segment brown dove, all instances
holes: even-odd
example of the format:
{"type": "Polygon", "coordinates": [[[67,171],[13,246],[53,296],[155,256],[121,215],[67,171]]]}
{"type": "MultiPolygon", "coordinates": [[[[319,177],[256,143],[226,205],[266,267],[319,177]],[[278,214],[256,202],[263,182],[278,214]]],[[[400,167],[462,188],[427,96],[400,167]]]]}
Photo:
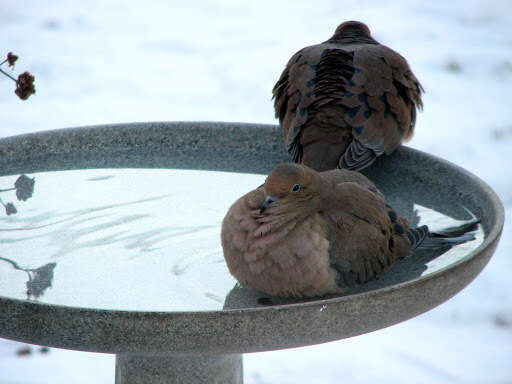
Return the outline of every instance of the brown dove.
{"type": "Polygon", "coordinates": [[[376,41],[365,24],[355,21],[347,21],[338,26],[333,36],[323,43],[304,48],[292,56],[273,89],[275,114],[281,125],[286,146],[295,162],[299,162],[320,171],[336,168],[359,170],[371,165],[379,155],[392,153],[401,143],[412,136],[416,118],[416,109],[422,109],[421,95],[423,88],[401,55],[376,41]]]}
{"type": "Polygon", "coordinates": [[[397,260],[409,256],[416,247],[437,248],[448,247],[474,239],[474,235],[468,232],[474,228],[478,220],[470,221],[459,227],[436,233],[430,232],[427,227],[409,228],[405,220],[397,215],[371,181],[357,172],[337,169],[319,173],[301,164],[288,163],[276,166],[266,179],[263,185],[240,198],[232,205],[222,223],[221,238],[224,255],[230,272],[243,286],[278,296],[309,297],[342,292],[348,288],[379,277],[383,270],[397,260]]]}

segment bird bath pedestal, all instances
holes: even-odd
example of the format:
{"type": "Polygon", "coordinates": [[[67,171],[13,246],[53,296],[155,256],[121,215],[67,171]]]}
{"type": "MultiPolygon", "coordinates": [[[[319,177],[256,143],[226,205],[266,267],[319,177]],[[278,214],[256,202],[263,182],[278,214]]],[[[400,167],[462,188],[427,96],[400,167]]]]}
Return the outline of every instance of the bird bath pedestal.
{"type": "MultiPolygon", "coordinates": [[[[219,199],[214,183],[222,183],[222,174],[196,177],[196,186],[176,169],[266,174],[276,163],[290,161],[281,144],[281,134],[277,126],[229,123],[174,123],[127,124],[66,129],[0,139],[0,189],[23,173],[36,178],[34,197],[18,204],[16,215],[0,214],[0,337],[53,347],[116,354],[116,383],[242,383],[242,354],[316,344],[363,334],[412,318],[444,302],[468,285],[488,262],[499,240],[504,220],[503,207],[494,192],[485,183],[462,168],[418,151],[404,147],[364,171],[386,196],[391,205],[414,224],[440,219],[465,220],[474,215],[482,220],[476,240],[442,254],[417,254],[392,266],[380,279],[341,295],[315,300],[283,300],[236,286],[223,263],[220,247],[220,221],[234,198],[219,207],[207,199],[219,199]],[[186,214],[185,208],[199,205],[198,214],[186,214]],[[191,205],[195,195],[199,189],[201,198],[191,205]]],[[[224,192],[236,187],[228,176],[224,192]]]]}

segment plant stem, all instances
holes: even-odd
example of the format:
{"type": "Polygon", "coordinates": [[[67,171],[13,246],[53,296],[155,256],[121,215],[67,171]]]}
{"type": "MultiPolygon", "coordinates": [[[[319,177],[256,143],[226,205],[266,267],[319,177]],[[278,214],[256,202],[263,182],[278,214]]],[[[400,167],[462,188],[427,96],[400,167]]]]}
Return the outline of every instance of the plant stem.
{"type": "Polygon", "coordinates": [[[9,74],[0,68],[0,72],[3,73],[3,74],[11,79],[16,82],[17,80],[9,74]]]}
{"type": "Polygon", "coordinates": [[[13,188],[5,189],[0,189],[0,193],[1,192],[11,191],[16,189],[14,186],[13,188]]]}

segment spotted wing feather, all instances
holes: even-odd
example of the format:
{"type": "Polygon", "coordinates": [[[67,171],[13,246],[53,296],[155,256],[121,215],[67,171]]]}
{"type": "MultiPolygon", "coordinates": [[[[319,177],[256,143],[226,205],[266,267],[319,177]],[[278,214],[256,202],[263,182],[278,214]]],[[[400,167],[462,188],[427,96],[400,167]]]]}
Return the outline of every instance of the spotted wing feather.
{"type": "Polygon", "coordinates": [[[339,272],[340,284],[351,286],[350,282],[361,283],[379,277],[383,270],[396,260],[408,256],[412,251],[405,231],[406,225],[388,205],[382,196],[372,192],[358,183],[346,182],[337,185],[326,201],[326,205],[324,210],[330,233],[331,245],[330,254],[332,266],[339,272]]]}
{"type": "Polygon", "coordinates": [[[299,51],[290,59],[273,90],[275,114],[279,120],[282,127],[286,148],[291,154],[295,162],[301,162],[302,153],[299,143],[300,134],[303,126],[308,120],[308,107],[314,102],[315,98],[313,92],[316,72],[323,48],[321,45],[318,45],[305,48],[299,51]]]}
{"type": "Polygon", "coordinates": [[[354,51],[354,74],[350,80],[342,103],[347,109],[347,122],[351,125],[353,134],[359,143],[371,150],[378,156],[391,153],[399,146],[402,140],[412,136],[416,115],[416,108],[421,108],[421,86],[410,70],[406,60],[397,53],[382,45],[364,45],[354,51]]]}

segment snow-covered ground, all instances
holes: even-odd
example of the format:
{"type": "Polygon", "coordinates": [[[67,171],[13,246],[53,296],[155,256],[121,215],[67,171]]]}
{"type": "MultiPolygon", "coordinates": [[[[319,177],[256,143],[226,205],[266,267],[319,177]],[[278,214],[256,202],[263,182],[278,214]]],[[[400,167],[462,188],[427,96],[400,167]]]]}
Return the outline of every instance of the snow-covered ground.
{"type": "MultiPolygon", "coordinates": [[[[12,51],[20,56],[15,73],[28,70],[36,76],[37,94],[23,103],[13,94],[13,83],[0,77],[0,137],[36,131],[73,126],[134,121],[206,120],[274,123],[270,91],[289,57],[301,47],[326,40],[341,21],[355,18],[368,23],[376,39],[405,55],[426,90],[424,112],[420,114],[411,146],[441,156],[477,174],[496,190],[506,206],[507,219],[499,248],[484,272],[466,289],[442,306],[407,322],[363,336],[313,347],[245,355],[245,383],[512,383],[512,285],[509,276],[512,265],[512,171],[506,163],[512,149],[512,6],[509,0],[399,1],[324,0],[308,1],[163,1],[34,1],[0,2],[0,57],[12,51]]],[[[35,346],[32,354],[20,357],[15,352],[24,345],[0,339],[0,384],[114,383],[114,356],[52,349],[43,355],[35,346]]]]}

